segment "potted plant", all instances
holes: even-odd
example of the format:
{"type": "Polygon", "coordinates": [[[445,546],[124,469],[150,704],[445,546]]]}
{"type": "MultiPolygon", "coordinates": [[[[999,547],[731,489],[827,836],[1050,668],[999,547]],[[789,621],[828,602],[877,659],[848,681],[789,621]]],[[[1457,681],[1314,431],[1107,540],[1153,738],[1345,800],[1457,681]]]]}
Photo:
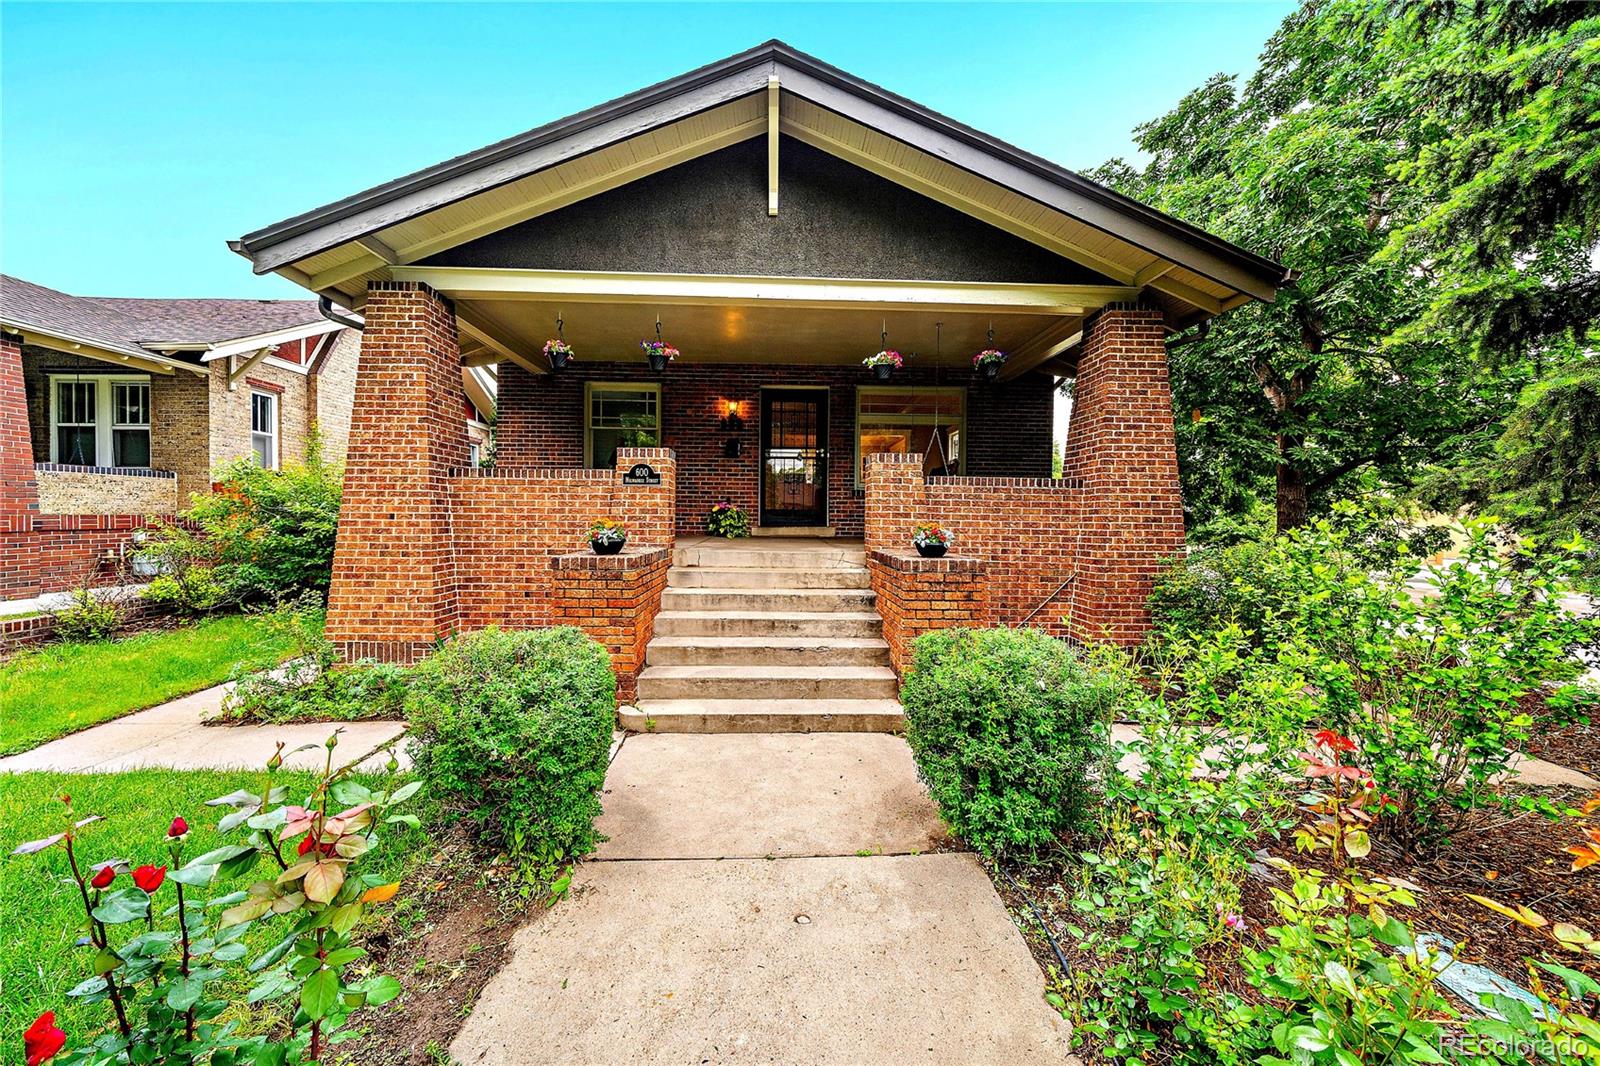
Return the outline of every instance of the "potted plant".
{"type": "Polygon", "coordinates": [[[721,501],[713,505],[707,519],[707,531],[710,535],[733,539],[748,537],[750,533],[750,521],[746,512],[729,501],[721,501]]]}
{"type": "Polygon", "coordinates": [[[627,540],[625,524],[620,521],[609,519],[598,519],[591,526],[589,531],[591,546],[596,555],[615,555],[621,552],[627,540]]]}
{"type": "Polygon", "coordinates": [[[911,540],[921,556],[929,558],[938,558],[944,556],[955,538],[951,532],[935,524],[925,523],[915,527],[911,540]]]}
{"type": "Polygon", "coordinates": [[[985,379],[989,381],[994,381],[1007,358],[1006,353],[992,348],[983,350],[973,357],[973,367],[982,373],[985,379]]]}
{"type": "Polygon", "coordinates": [[[889,381],[892,371],[903,366],[903,358],[899,352],[894,350],[883,350],[862,360],[863,365],[873,369],[878,381],[889,381]]]}
{"type": "Polygon", "coordinates": [[[564,368],[574,357],[574,349],[562,339],[551,339],[545,344],[543,351],[553,369],[558,371],[564,368]]]}
{"type": "Polygon", "coordinates": [[[668,362],[673,360],[680,354],[678,350],[668,343],[660,340],[641,340],[640,345],[646,356],[652,370],[658,372],[664,370],[668,362]]]}

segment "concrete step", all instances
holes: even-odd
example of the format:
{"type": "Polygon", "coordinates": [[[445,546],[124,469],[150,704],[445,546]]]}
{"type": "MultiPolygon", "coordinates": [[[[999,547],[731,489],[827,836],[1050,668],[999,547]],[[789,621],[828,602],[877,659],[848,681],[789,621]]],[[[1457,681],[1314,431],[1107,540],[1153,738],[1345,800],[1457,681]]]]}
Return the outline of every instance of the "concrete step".
{"type": "Polygon", "coordinates": [[[899,691],[893,670],[883,666],[671,665],[646,667],[639,675],[637,693],[639,701],[666,699],[730,699],[752,701],[784,699],[894,699],[899,691]]]}
{"type": "Polygon", "coordinates": [[[663,594],[662,611],[797,611],[810,613],[868,611],[874,608],[875,595],[867,589],[791,588],[749,589],[743,588],[689,587],[685,588],[668,588],[663,594]]]}
{"type": "Polygon", "coordinates": [[[660,636],[779,636],[857,638],[881,636],[881,618],[873,611],[827,612],[781,611],[697,611],[663,610],[655,618],[654,633],[660,636]]]}
{"type": "Polygon", "coordinates": [[[774,540],[769,546],[755,540],[733,542],[717,541],[675,548],[673,561],[676,566],[698,566],[721,568],[810,569],[834,567],[861,567],[865,565],[865,552],[856,541],[849,547],[816,542],[803,548],[795,548],[792,541],[774,540]],[[730,547],[734,542],[740,546],[730,547]]]}
{"type": "Polygon", "coordinates": [[[870,574],[864,567],[793,569],[705,567],[674,567],[668,571],[668,586],[675,588],[701,588],[706,587],[760,589],[780,588],[809,589],[833,588],[856,589],[870,589],[870,574]]]}
{"type": "Polygon", "coordinates": [[[832,538],[836,536],[836,528],[827,526],[811,527],[757,526],[751,530],[752,536],[761,538],[784,537],[803,537],[832,538]]]}
{"type": "Polygon", "coordinates": [[[657,636],[647,646],[646,665],[733,665],[751,663],[779,666],[888,665],[888,646],[883,640],[874,638],[801,637],[757,636],[752,637],[722,636],[657,636]]]}
{"type": "Polygon", "coordinates": [[[798,700],[698,699],[640,700],[637,705],[619,708],[620,727],[629,731],[663,733],[778,733],[839,732],[898,732],[904,728],[903,710],[895,699],[810,699],[798,700]]]}

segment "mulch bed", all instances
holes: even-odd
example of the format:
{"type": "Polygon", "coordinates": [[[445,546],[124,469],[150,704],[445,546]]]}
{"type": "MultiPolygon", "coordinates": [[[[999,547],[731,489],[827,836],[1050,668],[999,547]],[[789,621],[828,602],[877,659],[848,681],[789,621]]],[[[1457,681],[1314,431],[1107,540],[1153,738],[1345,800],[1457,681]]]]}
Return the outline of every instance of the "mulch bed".
{"type": "Polygon", "coordinates": [[[407,876],[401,905],[362,941],[375,971],[397,977],[405,991],[395,1002],[366,1012],[352,1024],[361,1035],[337,1047],[339,1062],[357,1066],[428,1066],[448,1060],[448,1046],[469,1015],[480,991],[506,961],[512,936],[528,921],[538,920],[545,907],[512,900],[506,885],[473,849],[466,833],[459,828],[446,837],[435,857],[407,876]]]}
{"type": "MultiPolygon", "coordinates": [[[[1397,909],[1416,931],[1439,934],[1457,942],[1456,958],[1488,967],[1527,987],[1526,957],[1545,957],[1600,979],[1600,960],[1559,950],[1552,941],[1465,898],[1471,892],[1503,903],[1526,905],[1552,922],[1569,921],[1596,933],[1600,911],[1600,867],[1574,873],[1564,848],[1580,842],[1584,825],[1600,825],[1600,815],[1552,822],[1538,815],[1480,811],[1439,853],[1418,859],[1380,841],[1360,867],[1370,875],[1400,877],[1421,887],[1416,909],[1397,909]]],[[[1103,963],[1080,948],[1063,927],[1083,922],[1068,903],[1076,880],[1076,868],[1064,866],[1007,867],[1007,872],[1023,887],[1027,900],[1001,875],[993,882],[1021,928],[1038,963],[1047,973],[1060,967],[1028,905],[1029,898],[1049,922],[1070,968],[1088,970],[1103,963]]],[[[1244,882],[1243,909],[1252,936],[1277,921],[1271,906],[1271,887],[1287,887],[1287,876],[1269,868],[1274,884],[1253,873],[1244,882]]],[[[1251,1000],[1258,999],[1232,958],[1219,951],[1212,963],[1211,982],[1251,1000]]],[[[1323,863],[1295,850],[1291,839],[1261,841],[1265,852],[1304,867],[1323,863]]],[[[1586,798],[1582,792],[1550,791],[1552,798],[1569,802],[1586,798]]]]}
{"type": "Polygon", "coordinates": [[[1529,755],[1600,778],[1600,721],[1594,721],[1586,725],[1580,724],[1557,729],[1546,725],[1537,727],[1526,748],[1529,755]]]}

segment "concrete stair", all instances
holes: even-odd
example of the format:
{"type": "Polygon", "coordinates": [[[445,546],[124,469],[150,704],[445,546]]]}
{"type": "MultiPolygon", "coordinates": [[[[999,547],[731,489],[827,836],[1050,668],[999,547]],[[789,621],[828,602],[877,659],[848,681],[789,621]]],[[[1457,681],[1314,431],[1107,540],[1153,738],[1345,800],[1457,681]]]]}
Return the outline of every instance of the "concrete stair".
{"type": "Polygon", "coordinates": [[[682,544],[676,552],[643,670],[638,677],[636,705],[619,711],[624,729],[660,732],[748,732],[897,731],[903,724],[894,677],[859,543],[802,538],[789,534],[756,541],[701,541],[682,544]]]}

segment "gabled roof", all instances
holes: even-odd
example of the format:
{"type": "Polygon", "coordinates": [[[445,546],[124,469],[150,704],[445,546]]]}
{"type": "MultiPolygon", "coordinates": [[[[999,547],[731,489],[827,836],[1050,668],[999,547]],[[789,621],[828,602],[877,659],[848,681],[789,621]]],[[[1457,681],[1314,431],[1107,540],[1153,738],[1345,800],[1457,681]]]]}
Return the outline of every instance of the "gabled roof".
{"type": "Polygon", "coordinates": [[[1268,299],[1291,277],[1285,267],[774,40],[745,52],[249,233],[229,245],[262,272],[276,271],[333,299],[360,298],[366,282],[448,246],[455,234],[491,232],[502,219],[519,222],[606,188],[776,127],[904,184],[1106,272],[1114,271],[1122,285],[1151,285],[1175,305],[1175,320],[1205,317],[1252,298],[1268,299]],[[637,145],[664,129],[673,132],[666,146],[651,141],[659,166],[638,151],[607,154],[619,145],[637,145]],[[549,174],[545,187],[529,184],[549,174]]]}

